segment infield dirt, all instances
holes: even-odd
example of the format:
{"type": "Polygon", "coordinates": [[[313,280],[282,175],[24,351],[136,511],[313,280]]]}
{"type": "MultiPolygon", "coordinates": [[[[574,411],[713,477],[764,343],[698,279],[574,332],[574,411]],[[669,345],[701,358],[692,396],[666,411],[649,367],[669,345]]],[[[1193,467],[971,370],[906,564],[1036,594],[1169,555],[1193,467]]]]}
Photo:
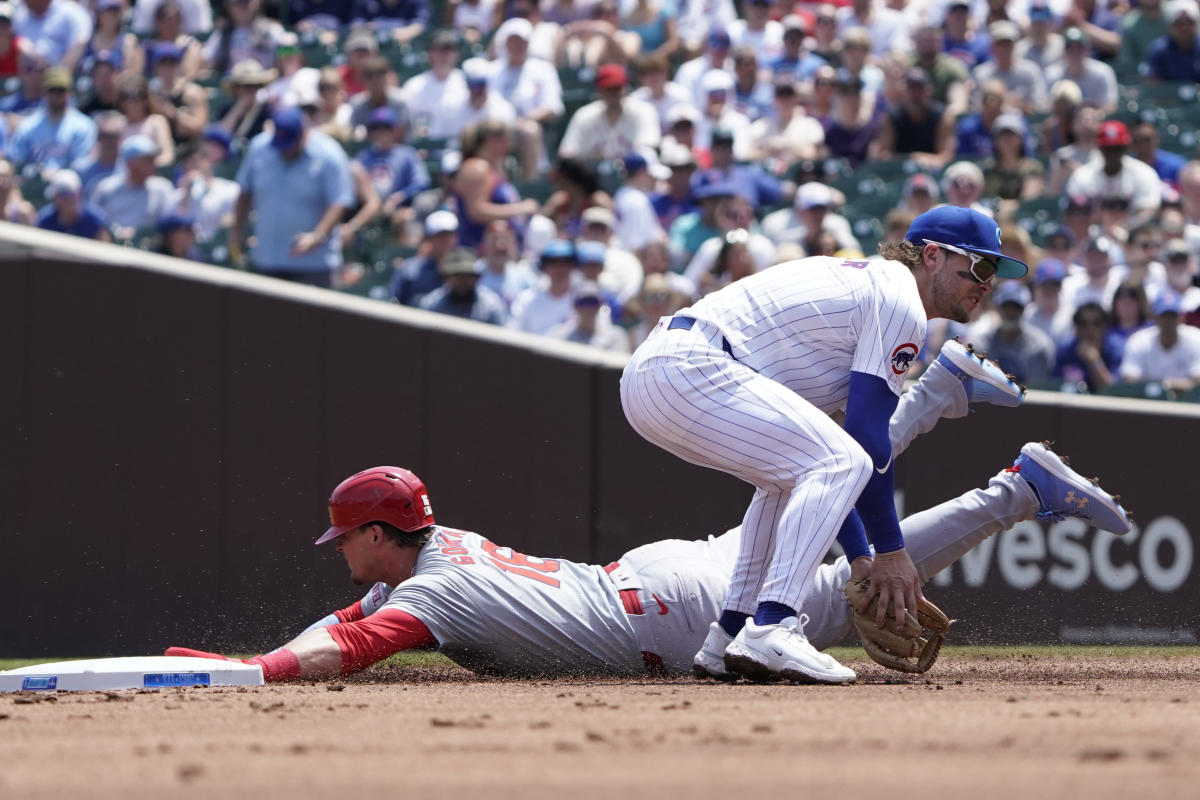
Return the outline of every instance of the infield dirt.
{"type": "Polygon", "coordinates": [[[511,681],[477,678],[457,668],[376,668],[354,679],[328,683],[261,687],[0,696],[0,798],[287,797],[406,797],[715,798],[730,799],[876,797],[1061,798],[1196,797],[1200,790],[1200,657],[1025,656],[944,658],[927,677],[899,676],[865,661],[848,661],[861,675],[858,685],[839,687],[700,683],[691,679],[627,681],[511,681]]]}

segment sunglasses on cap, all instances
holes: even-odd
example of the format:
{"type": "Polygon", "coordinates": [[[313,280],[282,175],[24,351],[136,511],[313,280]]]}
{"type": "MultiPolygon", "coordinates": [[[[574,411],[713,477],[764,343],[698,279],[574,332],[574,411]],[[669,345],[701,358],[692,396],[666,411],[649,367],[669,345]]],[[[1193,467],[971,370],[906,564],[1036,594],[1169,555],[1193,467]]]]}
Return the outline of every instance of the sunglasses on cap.
{"type": "Polygon", "coordinates": [[[982,285],[991,285],[996,275],[997,268],[995,263],[991,261],[985,256],[962,249],[958,247],[930,240],[924,238],[923,243],[934,245],[945,251],[962,255],[968,258],[970,262],[969,271],[958,271],[959,276],[973,280],[982,285]]]}

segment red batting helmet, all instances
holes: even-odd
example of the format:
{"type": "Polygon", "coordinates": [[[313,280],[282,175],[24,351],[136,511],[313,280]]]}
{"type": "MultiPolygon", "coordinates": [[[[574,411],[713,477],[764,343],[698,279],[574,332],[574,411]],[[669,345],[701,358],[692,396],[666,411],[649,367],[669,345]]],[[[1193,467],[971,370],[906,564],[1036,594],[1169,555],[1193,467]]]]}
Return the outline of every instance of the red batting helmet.
{"type": "Polygon", "coordinates": [[[383,521],[407,533],[435,524],[426,486],[418,477],[406,469],[390,466],[379,466],[362,471],[344,480],[335,488],[329,501],[330,528],[314,543],[319,545],[370,522],[383,521]]]}

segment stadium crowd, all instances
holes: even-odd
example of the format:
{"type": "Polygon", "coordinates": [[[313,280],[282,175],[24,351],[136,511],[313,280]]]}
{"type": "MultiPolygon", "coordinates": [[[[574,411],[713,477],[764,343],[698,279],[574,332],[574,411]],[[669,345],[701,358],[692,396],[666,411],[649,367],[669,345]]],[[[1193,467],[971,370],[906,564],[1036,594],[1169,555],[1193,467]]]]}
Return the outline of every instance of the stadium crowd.
{"type": "Polygon", "coordinates": [[[1006,250],[1034,266],[1028,279],[1000,283],[971,325],[932,323],[926,354],[951,334],[979,345],[1022,381],[1039,388],[1190,397],[1200,372],[1200,165],[1197,148],[1200,8],[1194,0],[845,0],[822,4],[785,0],[416,0],[0,0],[0,204],[5,220],[239,268],[628,353],[660,316],[773,263],[807,255],[870,256],[881,240],[901,236],[916,215],[940,203],[974,207],[996,218],[1006,250]]]}

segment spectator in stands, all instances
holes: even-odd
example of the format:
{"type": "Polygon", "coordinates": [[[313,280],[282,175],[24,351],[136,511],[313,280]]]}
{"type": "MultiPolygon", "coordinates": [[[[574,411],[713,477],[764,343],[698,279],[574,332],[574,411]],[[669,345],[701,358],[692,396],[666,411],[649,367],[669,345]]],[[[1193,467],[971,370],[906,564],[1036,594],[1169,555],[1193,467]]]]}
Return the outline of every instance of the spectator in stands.
{"type": "Polygon", "coordinates": [[[634,60],[634,69],[641,85],[628,94],[631,98],[647,103],[653,107],[657,114],[661,132],[665,133],[669,127],[668,118],[669,112],[674,108],[681,105],[689,105],[694,101],[690,91],[682,86],[668,79],[668,62],[665,57],[658,55],[645,55],[634,60]]]}
{"type": "MultiPolygon", "coordinates": [[[[913,174],[906,180],[902,191],[900,204],[897,208],[914,218],[934,207],[940,201],[940,192],[936,181],[926,173],[917,172],[913,174]]],[[[899,238],[903,238],[903,234],[908,228],[904,228],[899,238]]]]}
{"type": "Polygon", "coordinates": [[[979,111],[962,115],[955,123],[956,149],[956,156],[960,158],[978,159],[992,154],[992,139],[991,128],[997,118],[1006,111],[1007,93],[1003,82],[996,80],[990,80],[980,85],[978,96],[979,111]]]}
{"type": "Polygon", "coordinates": [[[669,171],[665,190],[653,193],[650,199],[659,223],[664,231],[669,231],[674,222],[681,216],[692,213],[698,210],[692,187],[692,178],[696,170],[696,160],[689,148],[678,145],[670,147],[664,146],[660,161],[669,171]]]}
{"type": "Polygon", "coordinates": [[[29,114],[17,127],[8,146],[8,157],[17,165],[36,164],[40,169],[50,171],[68,167],[76,160],[89,154],[96,142],[96,125],[92,120],[71,106],[71,76],[64,68],[54,67],[46,71],[43,83],[45,98],[41,106],[29,114]]]}
{"type": "Polygon", "coordinates": [[[1069,195],[1081,195],[1099,200],[1117,198],[1126,200],[1135,219],[1156,212],[1161,204],[1160,182],[1154,169],[1129,154],[1131,136],[1125,124],[1116,120],[1110,120],[1101,124],[1096,140],[1102,158],[1082,165],[1073,172],[1067,182],[1065,190],[1069,195]]]}
{"type": "Polygon", "coordinates": [[[384,58],[376,55],[369,58],[364,64],[362,73],[366,88],[362,92],[352,95],[349,101],[351,112],[350,122],[357,138],[365,138],[367,133],[367,123],[373,111],[382,108],[390,108],[397,121],[397,125],[407,130],[409,123],[409,113],[402,89],[394,85],[394,77],[388,61],[384,58]]]}
{"type": "Polygon", "coordinates": [[[806,49],[806,37],[807,27],[803,17],[793,13],[783,17],[781,21],[783,32],[782,51],[776,58],[767,60],[766,65],[774,77],[788,76],[797,82],[809,82],[816,70],[827,63],[825,59],[806,49]]]}
{"type": "Polygon", "coordinates": [[[1002,200],[1017,201],[1026,201],[1042,196],[1044,187],[1044,168],[1040,161],[1025,152],[1026,132],[1024,119],[1018,114],[1006,113],[999,116],[991,127],[993,139],[992,156],[984,159],[980,164],[985,180],[985,194],[1002,200]]]}
{"type": "Polygon", "coordinates": [[[401,88],[401,99],[405,102],[410,116],[412,133],[415,137],[452,138],[458,131],[448,131],[439,118],[445,114],[446,109],[466,103],[468,91],[463,72],[457,66],[460,52],[458,34],[451,30],[439,30],[432,37],[428,51],[430,68],[408,79],[401,88]]]}
{"type": "Polygon", "coordinates": [[[473,44],[483,42],[496,27],[499,3],[494,0],[449,0],[447,7],[448,26],[459,33],[465,40],[473,44]]]}
{"type": "Polygon", "coordinates": [[[555,64],[567,69],[578,69],[607,64],[627,65],[641,50],[641,42],[638,33],[621,29],[617,0],[600,0],[590,5],[591,9],[587,17],[563,23],[562,34],[556,54],[555,64]]]}
{"type": "Polygon", "coordinates": [[[232,223],[240,188],[235,181],[215,176],[214,171],[216,166],[230,159],[232,144],[231,135],[220,126],[209,126],[203,133],[201,142],[186,159],[183,171],[177,183],[179,198],[178,211],[194,219],[193,229],[196,239],[202,242],[208,242],[229,229],[232,223]]]}
{"type": "Polygon", "coordinates": [[[479,284],[483,266],[472,251],[465,248],[455,248],[439,261],[438,270],[443,283],[422,298],[419,304],[423,309],[495,325],[503,325],[507,321],[508,311],[504,301],[492,290],[479,284]]]}
{"type": "Polygon", "coordinates": [[[1170,0],[1165,7],[1165,15],[1168,26],[1167,34],[1152,44],[1146,62],[1146,79],[1150,81],[1195,82],[1200,80],[1200,40],[1197,33],[1197,24],[1200,20],[1200,8],[1194,0],[1170,0]]]}
{"type": "Polygon", "coordinates": [[[355,0],[352,16],[356,26],[362,25],[368,29],[387,34],[392,40],[401,43],[410,42],[420,35],[429,23],[430,13],[428,0],[355,0]]]}
{"type": "Polygon", "coordinates": [[[1186,163],[1178,175],[1178,183],[1179,193],[1184,219],[1184,237],[1194,252],[1200,252],[1200,161],[1193,160],[1186,163]]]}
{"type": "Polygon", "coordinates": [[[373,111],[367,121],[369,146],[360,152],[355,159],[365,171],[374,189],[383,200],[383,212],[397,227],[405,225],[412,216],[412,201],[417,195],[430,187],[432,183],[424,162],[413,147],[398,142],[402,132],[393,111],[385,105],[373,111]]]}
{"type": "Polygon", "coordinates": [[[1166,243],[1164,263],[1167,279],[1167,289],[1174,292],[1180,296],[1181,307],[1184,313],[1190,315],[1200,309],[1200,288],[1195,283],[1197,275],[1197,266],[1196,257],[1182,238],[1172,238],[1166,243]]]}
{"type": "Polygon", "coordinates": [[[247,60],[256,61],[261,69],[267,69],[272,65],[278,41],[284,30],[279,22],[262,16],[261,0],[228,0],[224,7],[229,17],[222,17],[213,33],[205,42],[202,52],[204,67],[217,75],[227,74],[234,67],[247,60]]]}
{"type": "MultiPolygon", "coordinates": [[[[1055,14],[1046,2],[1039,0],[1029,6],[1029,24],[1025,37],[1019,40],[1016,45],[1015,54],[1018,59],[1024,59],[1033,63],[1043,72],[1051,66],[1057,64],[1064,56],[1064,40],[1062,35],[1056,31],[1054,26],[1055,14]]],[[[1048,80],[1047,84],[1052,86],[1053,82],[1048,80]]]]}
{"type": "Polygon", "coordinates": [[[1155,326],[1135,332],[1127,341],[1119,370],[1121,381],[1161,381],[1166,389],[1178,392],[1188,391],[1200,381],[1200,329],[1181,323],[1181,307],[1179,295],[1167,291],[1154,302],[1155,326]]]}
{"type": "Polygon", "coordinates": [[[251,144],[238,172],[237,181],[241,188],[230,236],[231,249],[240,251],[250,214],[254,211],[256,241],[251,256],[252,267],[258,272],[287,280],[329,288],[334,273],[342,264],[341,242],[334,232],[346,209],[353,204],[353,189],[346,157],[310,135],[307,120],[299,108],[287,108],[275,112],[272,118],[274,133],[260,135],[251,144]]]}
{"type": "Polygon", "coordinates": [[[652,242],[665,240],[665,233],[659,222],[650,199],[658,178],[666,178],[670,172],[655,160],[652,164],[643,153],[633,152],[626,155],[622,160],[624,180],[613,196],[616,225],[616,236],[622,248],[630,252],[636,252],[652,242]]]}
{"type": "Polygon", "coordinates": [[[82,5],[71,0],[24,0],[14,7],[12,18],[13,29],[16,34],[29,42],[33,50],[43,56],[49,63],[65,69],[69,75],[73,73],[85,50],[92,31],[92,19],[82,5]]]}
{"type": "Polygon", "coordinates": [[[695,285],[681,273],[677,272],[672,269],[670,252],[666,242],[654,242],[643,248],[637,254],[643,273],[643,284],[647,275],[658,274],[664,278],[671,292],[675,293],[682,299],[686,301],[698,297],[695,285]]]}
{"type": "Polygon", "coordinates": [[[728,181],[703,184],[692,193],[699,206],[698,211],[680,215],[670,227],[669,232],[671,247],[672,261],[681,268],[692,260],[703,242],[715,236],[724,235],[720,225],[721,217],[729,200],[737,195],[737,188],[728,181]]]}
{"type": "Polygon", "coordinates": [[[707,46],[704,53],[680,65],[674,76],[674,82],[691,92],[694,104],[701,107],[705,101],[705,90],[701,82],[709,72],[717,71],[726,72],[732,79],[733,63],[729,53],[733,43],[726,29],[717,26],[713,27],[707,38],[707,46]]]}
{"type": "Polygon", "coordinates": [[[90,59],[90,84],[88,92],[78,105],[80,111],[90,117],[95,118],[101,113],[113,111],[119,112],[121,103],[117,69],[112,51],[105,51],[90,59]]]}
{"type": "MultiPolygon", "coordinates": [[[[1069,265],[1083,265],[1087,243],[1092,237],[1092,231],[1099,218],[1099,203],[1085,196],[1069,196],[1063,197],[1063,224],[1058,231],[1064,230],[1072,235],[1073,241],[1070,251],[1064,255],[1060,253],[1059,256],[1069,265]]],[[[1057,236],[1052,233],[1048,240],[1052,246],[1057,236]]]]}
{"type": "Polygon", "coordinates": [[[235,140],[251,140],[261,133],[270,117],[271,110],[261,90],[274,79],[274,70],[264,70],[258,62],[251,58],[237,63],[226,82],[226,92],[232,94],[232,101],[229,106],[218,113],[219,124],[231,133],[235,140]]]}
{"type": "Polygon", "coordinates": [[[706,295],[757,272],[758,268],[749,246],[750,234],[746,229],[738,228],[730,231],[724,235],[711,266],[690,276],[695,280],[700,294],[706,295]]]}
{"type": "Polygon", "coordinates": [[[791,242],[803,245],[814,242],[818,233],[828,231],[834,234],[840,247],[846,249],[860,249],[860,245],[854,236],[847,219],[831,209],[838,204],[839,197],[833,189],[822,183],[808,181],[797,190],[792,208],[777,210],[767,215],[762,222],[762,234],[776,245],[791,242]]]}
{"type": "Polygon", "coordinates": [[[626,354],[630,352],[629,339],[623,330],[615,325],[608,314],[603,313],[603,292],[597,284],[591,281],[581,281],[572,292],[573,315],[567,321],[556,326],[547,332],[549,336],[571,342],[588,345],[615,353],[626,354]]]}
{"type": "Polygon", "coordinates": [[[1106,312],[1110,310],[1112,298],[1121,276],[1112,270],[1113,258],[1118,247],[1105,236],[1095,236],[1087,239],[1084,243],[1083,272],[1069,274],[1063,281],[1063,298],[1068,307],[1077,309],[1089,303],[1100,305],[1106,312]]]}
{"type": "Polygon", "coordinates": [[[932,100],[932,89],[928,74],[918,68],[908,70],[905,79],[905,91],[901,101],[882,118],[880,132],[874,143],[873,158],[889,159],[899,155],[907,156],[926,168],[941,169],[952,156],[955,148],[954,116],[946,112],[945,106],[932,100]]]}
{"type": "Polygon", "coordinates": [[[313,127],[342,144],[348,142],[353,137],[350,125],[350,109],[342,83],[340,72],[334,67],[325,67],[320,72],[317,88],[318,92],[317,102],[312,110],[313,127]]]}
{"type": "Polygon", "coordinates": [[[145,136],[134,136],[124,139],[120,146],[120,156],[125,169],[99,182],[92,197],[92,202],[101,213],[117,239],[129,240],[137,231],[157,224],[158,220],[174,210],[176,205],[176,194],[170,181],[156,174],[156,159],[161,155],[157,143],[145,136]]]}
{"type": "Polygon", "coordinates": [[[1083,103],[1075,112],[1072,122],[1072,141],[1054,151],[1051,157],[1051,171],[1047,192],[1054,195],[1062,194],[1068,180],[1080,166],[1100,159],[1097,139],[1103,119],[1103,112],[1095,105],[1083,103]]]}
{"type": "Polygon", "coordinates": [[[696,124],[694,145],[711,150],[715,145],[715,131],[721,130],[728,135],[733,151],[741,161],[749,157],[751,144],[748,119],[736,109],[732,101],[734,90],[734,80],[727,72],[714,70],[705,75],[701,83],[705,99],[701,107],[700,121],[696,124]]]}
{"type": "Polygon", "coordinates": [[[903,13],[875,0],[852,0],[849,4],[839,9],[837,18],[840,32],[844,39],[849,29],[862,28],[870,33],[870,50],[881,57],[894,52],[907,52],[911,47],[910,26],[903,13]]]}
{"type": "Polygon", "coordinates": [[[732,90],[732,107],[752,122],[765,118],[772,113],[773,82],[769,73],[765,70],[760,69],[758,54],[750,47],[743,45],[734,48],[733,54],[734,66],[734,84],[732,90]]]}
{"type": "Polygon", "coordinates": [[[160,252],[165,255],[186,260],[203,263],[208,261],[207,255],[197,246],[193,218],[183,213],[173,212],[159,220],[157,227],[161,239],[160,252]]]}
{"type": "Polygon", "coordinates": [[[346,37],[343,46],[346,62],[338,67],[346,92],[352,97],[366,90],[367,83],[365,74],[368,66],[379,54],[379,45],[376,37],[366,30],[357,30],[346,37]]]}
{"type": "Polygon", "coordinates": [[[728,27],[737,17],[733,0],[683,0],[679,5],[677,22],[681,39],[683,52],[690,57],[697,54],[704,45],[705,37],[715,30],[726,31],[728,27]]]}
{"type": "Polygon", "coordinates": [[[153,32],[143,44],[145,52],[145,63],[148,68],[153,69],[153,53],[158,48],[170,45],[179,50],[179,73],[182,77],[190,80],[198,76],[202,71],[204,62],[203,48],[197,39],[184,31],[182,13],[178,0],[164,0],[155,8],[153,32]]]}
{"type": "Polygon", "coordinates": [[[15,34],[12,23],[14,11],[12,4],[6,0],[0,3],[0,78],[16,77],[19,73],[19,57],[21,53],[31,49],[31,45],[22,37],[15,34]]]}
{"type": "Polygon", "coordinates": [[[1112,316],[1112,331],[1121,340],[1123,347],[1133,333],[1154,324],[1150,321],[1151,309],[1146,293],[1141,283],[1131,280],[1125,280],[1118,285],[1111,300],[1112,316]]]}
{"type": "Polygon", "coordinates": [[[580,107],[569,121],[558,150],[559,158],[580,158],[592,160],[615,160],[632,151],[650,150],[658,146],[661,136],[657,115],[653,107],[625,94],[628,83],[627,71],[620,64],[605,64],[596,69],[595,86],[599,99],[580,107]]]}
{"type": "Polygon", "coordinates": [[[773,91],[773,113],[752,123],[748,138],[750,142],[749,159],[766,163],[768,171],[781,175],[798,159],[816,159],[825,141],[825,130],[819,121],[807,115],[800,105],[797,87],[791,75],[775,79],[773,91]]]}
{"type": "Polygon", "coordinates": [[[770,62],[781,56],[783,52],[784,28],[779,20],[771,18],[775,12],[775,0],[747,0],[742,6],[743,17],[730,22],[726,28],[730,36],[733,48],[746,48],[758,54],[764,62],[770,62]]]}
{"type": "Polygon", "coordinates": [[[18,55],[19,77],[19,90],[0,99],[0,111],[10,116],[8,128],[14,124],[11,118],[27,114],[40,105],[44,97],[43,81],[48,66],[44,57],[34,52],[25,52],[18,55]]]}
{"type": "MultiPolygon", "coordinates": [[[[613,320],[620,320],[623,314],[623,301],[606,283],[611,285],[614,280],[612,275],[606,271],[607,249],[601,242],[581,238],[575,242],[578,270],[574,277],[573,288],[588,283],[593,283],[599,286],[605,315],[613,320]]],[[[640,265],[637,265],[639,283],[641,278],[640,265]]],[[[606,209],[596,209],[596,213],[605,213],[606,209]]]]}
{"type": "Polygon", "coordinates": [[[117,73],[127,70],[140,74],[145,68],[145,54],[134,34],[124,29],[122,17],[124,6],[122,0],[98,0],[93,7],[94,21],[93,29],[79,65],[79,72],[92,73],[97,60],[103,58],[111,64],[117,73]]]}
{"type": "Polygon", "coordinates": [[[16,184],[13,165],[0,157],[0,219],[17,224],[29,225],[34,223],[36,212],[31,203],[25,200],[16,184]]]}
{"type": "Polygon", "coordinates": [[[658,0],[635,0],[631,3],[625,3],[621,8],[621,26],[625,29],[637,34],[641,41],[640,53],[649,56],[655,56],[667,59],[671,58],[679,48],[680,42],[673,8],[669,8],[658,0]]]}
{"type": "MultiPolygon", "coordinates": [[[[553,64],[556,58],[557,46],[561,33],[561,27],[558,22],[543,18],[538,0],[506,0],[508,11],[498,15],[506,19],[517,18],[525,20],[530,24],[532,33],[529,42],[528,56],[553,64]]],[[[488,51],[489,58],[499,54],[499,30],[493,38],[488,51]]]]}
{"type": "Polygon", "coordinates": [[[46,189],[46,198],[51,202],[38,211],[36,224],[39,228],[101,241],[112,241],[100,213],[86,205],[83,200],[82,185],[78,175],[69,169],[62,169],[56,172],[46,189]]]}
{"type": "Polygon", "coordinates": [[[978,86],[990,80],[999,80],[1005,84],[1008,103],[1027,113],[1047,108],[1045,79],[1035,63],[1015,57],[1015,44],[1020,35],[1016,25],[1004,19],[991,24],[989,31],[992,58],[976,66],[972,71],[972,77],[978,86]]]}
{"type": "Polygon", "coordinates": [[[1032,297],[1033,303],[1027,305],[1024,314],[1025,321],[1043,332],[1057,345],[1069,338],[1072,330],[1072,309],[1062,302],[1062,284],[1067,272],[1066,264],[1056,258],[1046,258],[1038,264],[1034,271],[1032,297]]]}
{"type": "Polygon", "coordinates": [[[439,267],[442,260],[458,246],[460,226],[458,218],[451,212],[439,209],[426,217],[424,224],[425,236],[415,255],[396,268],[391,282],[390,293],[392,300],[403,305],[417,306],[424,297],[439,287],[442,283],[439,267]]]}
{"type": "Polygon", "coordinates": [[[1149,301],[1153,301],[1163,291],[1167,290],[1167,277],[1164,265],[1161,263],[1164,242],[1162,229],[1157,219],[1149,219],[1135,225],[1129,229],[1120,266],[1113,268],[1119,282],[1135,282],[1142,287],[1149,301]]]}
{"type": "Polygon", "coordinates": [[[1168,34],[1168,26],[1163,11],[1163,0],[1135,0],[1130,11],[1122,17],[1120,33],[1120,48],[1116,64],[1124,74],[1133,73],[1148,60],[1149,54],[1155,41],[1168,34]]]}
{"type": "Polygon", "coordinates": [[[464,246],[472,248],[478,247],[486,225],[496,219],[506,220],[513,226],[519,237],[523,235],[525,219],[538,212],[539,205],[535,199],[522,199],[516,189],[508,180],[505,161],[509,148],[509,130],[501,123],[486,121],[464,129],[461,139],[463,160],[454,180],[454,208],[460,222],[459,242],[464,246]]]}
{"type": "Polygon", "coordinates": [[[539,255],[539,267],[544,275],[538,286],[522,292],[513,303],[509,325],[519,330],[540,334],[545,334],[555,327],[569,320],[574,312],[572,293],[572,273],[577,265],[575,248],[569,241],[557,239],[548,243],[539,255]]]}
{"type": "Polygon", "coordinates": [[[504,303],[506,312],[521,293],[536,286],[538,282],[538,276],[525,260],[521,260],[517,247],[517,241],[511,227],[504,220],[495,220],[487,225],[480,248],[479,262],[482,267],[480,275],[480,286],[485,287],[496,293],[504,303]]]}
{"type": "Polygon", "coordinates": [[[115,111],[107,111],[99,113],[95,120],[97,127],[96,145],[94,151],[73,162],[71,167],[81,179],[84,198],[90,201],[96,187],[100,181],[116,173],[120,165],[119,155],[121,139],[124,129],[125,121],[123,115],[115,111]]]}
{"type": "Polygon", "coordinates": [[[1096,105],[1105,113],[1110,113],[1117,108],[1117,83],[1113,68],[1103,62],[1088,56],[1088,39],[1079,28],[1069,28],[1064,33],[1064,57],[1062,61],[1045,69],[1045,82],[1052,86],[1061,80],[1069,80],[1079,86],[1084,101],[1096,105]]]}
{"type": "Polygon", "coordinates": [[[1060,80],[1052,85],[1049,93],[1050,113],[1038,128],[1038,153],[1051,155],[1060,148],[1071,144],[1074,140],[1073,130],[1075,118],[1083,102],[1082,93],[1077,84],[1068,80],[1060,80]]]}
{"type": "Polygon", "coordinates": [[[582,216],[587,210],[594,207],[610,208],[612,200],[602,188],[593,160],[560,156],[550,177],[556,188],[540,211],[542,215],[553,223],[556,237],[574,239],[583,230],[582,216]]]}
{"type": "Polygon", "coordinates": [[[520,158],[523,175],[526,180],[535,178],[544,162],[543,127],[558,119],[564,112],[561,84],[554,64],[527,56],[533,29],[529,21],[517,18],[508,20],[497,30],[496,39],[499,56],[489,78],[489,89],[510,102],[517,113],[516,131],[518,135],[520,158]]]}
{"type": "Polygon", "coordinates": [[[169,123],[164,116],[154,110],[148,83],[142,76],[126,73],[118,81],[121,102],[120,109],[125,118],[124,140],[136,136],[150,138],[157,146],[158,154],[157,167],[169,166],[175,162],[175,146],[169,123]]]}
{"type": "Polygon", "coordinates": [[[841,53],[841,67],[839,72],[862,79],[864,93],[874,102],[884,90],[885,75],[882,69],[871,62],[871,36],[864,28],[851,28],[843,34],[843,47],[841,53]]]}
{"type": "Polygon", "coordinates": [[[985,188],[985,177],[979,166],[971,161],[957,161],[945,169],[942,178],[942,188],[946,201],[946,205],[969,208],[992,217],[994,211],[981,203],[985,188]]]}
{"type": "Polygon", "coordinates": [[[295,33],[288,31],[279,38],[276,50],[275,62],[276,78],[265,90],[266,100],[272,108],[303,105],[302,100],[317,97],[319,90],[320,70],[305,66],[299,39],[295,33]]]}
{"type": "Polygon", "coordinates": [[[313,36],[322,41],[326,32],[336,32],[349,25],[354,3],[350,0],[286,0],[287,18],[291,27],[309,36],[313,36]]]}
{"type": "Polygon", "coordinates": [[[943,23],[944,33],[943,51],[959,59],[969,70],[991,58],[990,39],[986,33],[978,33],[974,28],[969,9],[971,4],[965,0],[950,0],[946,7],[943,23]]]}
{"type": "Polygon", "coordinates": [[[1097,392],[1112,384],[1120,366],[1123,353],[1120,341],[1109,329],[1109,315],[1099,303],[1087,302],[1077,308],[1073,316],[1073,337],[1059,348],[1055,361],[1054,377],[1064,379],[1064,390],[1079,392],[1097,392]]]}
{"type": "Polygon", "coordinates": [[[816,7],[812,39],[809,48],[810,52],[824,60],[828,66],[836,70],[842,65],[841,53],[843,43],[838,28],[837,9],[832,3],[822,3],[816,7]]]}
{"type": "Polygon", "coordinates": [[[823,122],[823,151],[834,157],[845,158],[853,168],[867,160],[873,142],[878,135],[881,126],[882,114],[864,97],[861,79],[845,74],[837,82],[833,115],[823,122]]]}
{"type": "MultiPolygon", "coordinates": [[[[662,317],[670,316],[688,305],[690,301],[690,293],[679,293],[672,290],[667,275],[657,272],[646,274],[640,291],[626,308],[626,317],[635,321],[629,331],[629,341],[634,348],[646,339],[662,317]]],[[[668,273],[680,277],[674,273],[668,273]]]]}
{"type": "Polygon", "coordinates": [[[730,183],[735,194],[745,197],[756,208],[784,203],[794,194],[795,186],[789,182],[785,182],[766,171],[761,164],[753,163],[737,163],[735,155],[737,151],[734,133],[726,128],[717,128],[712,135],[711,166],[700,174],[697,180],[698,184],[717,183],[730,183]]]}
{"type": "Polygon", "coordinates": [[[1161,181],[1173,186],[1177,185],[1179,173],[1187,162],[1183,156],[1159,148],[1159,134],[1157,121],[1152,111],[1143,115],[1133,126],[1131,132],[1131,152],[1134,157],[1153,168],[1161,181]]]}
{"type": "Polygon", "coordinates": [[[1119,32],[1120,20],[1109,7],[1108,3],[1091,0],[1073,0],[1064,13],[1061,20],[1061,28],[1077,27],[1084,31],[1090,41],[1093,57],[1110,60],[1118,54],[1120,36],[1119,32]]]}
{"type": "Polygon", "coordinates": [[[697,166],[704,169],[711,167],[711,155],[708,148],[699,146],[697,142],[696,130],[701,121],[701,114],[693,105],[680,105],[673,107],[667,116],[668,130],[659,147],[661,153],[688,151],[692,156],[697,166]]]}
{"type": "Polygon", "coordinates": [[[208,123],[208,105],[207,92],[197,84],[185,78],[180,71],[180,50],[174,44],[161,44],[156,46],[152,52],[154,78],[149,82],[150,102],[153,113],[161,115],[168,124],[173,142],[177,145],[193,140],[203,132],[208,123]]]}
{"type": "Polygon", "coordinates": [[[955,112],[966,110],[969,100],[968,87],[971,77],[962,61],[942,51],[943,40],[941,28],[933,24],[923,24],[915,31],[913,43],[914,48],[909,66],[922,69],[930,76],[935,100],[955,112]]]}
{"type": "Polygon", "coordinates": [[[614,319],[619,317],[620,306],[627,302],[638,292],[643,276],[643,270],[637,257],[629,250],[621,246],[614,236],[616,219],[612,210],[603,206],[597,206],[584,211],[582,225],[576,243],[582,275],[587,279],[597,281],[603,289],[614,296],[614,319]],[[587,269],[588,262],[587,253],[602,252],[601,270],[593,274],[587,269]],[[602,251],[587,247],[588,243],[601,245],[602,251]]]}
{"type": "Polygon", "coordinates": [[[1052,339],[1040,329],[1023,318],[1026,307],[1030,305],[1032,299],[1029,289],[1020,281],[1004,281],[992,291],[992,301],[997,311],[995,324],[988,330],[972,338],[977,347],[997,362],[1005,372],[1011,374],[1017,382],[1022,384],[1047,378],[1053,371],[1056,347],[1052,339]]]}
{"type": "MultiPolygon", "coordinates": [[[[212,7],[209,0],[175,0],[182,13],[182,29],[186,34],[209,34],[213,29],[212,7]]],[[[138,33],[147,33],[151,31],[155,14],[164,0],[135,0],[133,11],[131,28],[138,33]]]]}
{"type": "Polygon", "coordinates": [[[744,245],[751,262],[752,271],[761,271],[776,263],[777,245],[770,239],[755,230],[757,226],[753,208],[744,197],[733,197],[727,202],[719,219],[720,236],[710,238],[703,242],[684,270],[684,276],[692,285],[704,289],[704,280],[713,280],[713,269],[724,246],[726,237],[733,231],[741,230],[745,233],[744,237],[739,234],[736,238],[744,245]]]}
{"type": "MultiPolygon", "coordinates": [[[[503,124],[511,129],[518,125],[517,114],[511,103],[497,92],[491,90],[489,79],[491,68],[483,59],[472,58],[463,63],[462,70],[466,93],[457,103],[447,103],[435,119],[429,134],[435,138],[457,138],[466,128],[488,121],[503,124]]],[[[541,142],[536,142],[526,148],[522,155],[534,160],[534,165],[541,152],[541,142]]],[[[533,128],[529,128],[526,132],[532,135],[533,128]]]]}

